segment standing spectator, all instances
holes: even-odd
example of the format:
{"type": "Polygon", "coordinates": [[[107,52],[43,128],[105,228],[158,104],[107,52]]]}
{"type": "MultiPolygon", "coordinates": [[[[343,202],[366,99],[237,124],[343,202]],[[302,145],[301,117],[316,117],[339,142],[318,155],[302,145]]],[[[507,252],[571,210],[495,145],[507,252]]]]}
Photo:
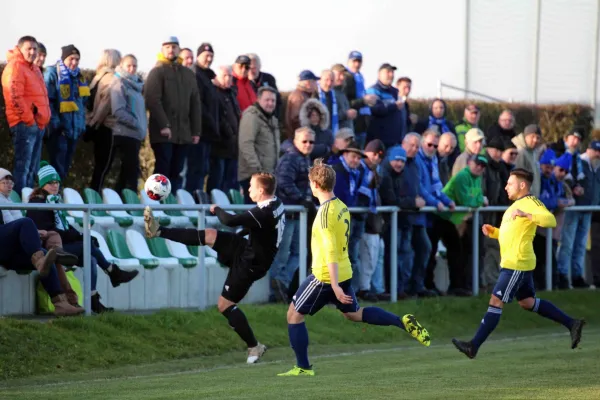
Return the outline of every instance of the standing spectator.
{"type": "Polygon", "coordinates": [[[464,136],[465,149],[456,159],[453,165],[452,170],[452,176],[455,175],[466,167],[470,158],[474,155],[481,154],[484,149],[485,141],[485,137],[483,132],[478,128],[471,128],[464,136]]]}
{"type": "Polygon", "coordinates": [[[91,188],[99,192],[104,185],[104,181],[106,176],[110,170],[113,142],[113,129],[115,122],[111,108],[111,97],[110,88],[113,80],[115,69],[121,62],[121,56],[120,52],[114,49],[105,49],[96,69],[96,74],[90,84],[91,97],[86,105],[87,107],[86,123],[87,127],[86,132],[83,138],[86,141],[91,140],[94,144],[94,168],[90,185],[91,188]]]}
{"type": "Polygon", "coordinates": [[[34,64],[39,68],[43,75],[44,71],[44,68],[47,55],[47,50],[44,44],[40,42],[38,42],[38,50],[37,55],[34,61],[34,64]]]}
{"type": "Polygon", "coordinates": [[[407,101],[411,91],[412,87],[412,80],[408,77],[400,77],[396,82],[396,88],[398,89],[398,93],[399,99],[404,102],[404,111],[403,116],[406,116],[404,121],[405,127],[402,129],[406,132],[410,132],[413,131],[413,126],[417,125],[418,119],[417,114],[410,114],[410,107],[407,101]]]}
{"type": "Polygon", "coordinates": [[[503,140],[505,147],[505,149],[502,154],[502,162],[505,166],[509,173],[515,168],[515,163],[518,155],[518,151],[516,145],[511,141],[507,142],[503,140]]]}
{"type": "Polygon", "coordinates": [[[459,124],[455,125],[455,131],[458,139],[459,147],[460,152],[464,152],[466,148],[465,141],[465,136],[468,131],[474,128],[478,128],[478,124],[480,117],[480,108],[474,104],[470,104],[465,107],[463,119],[459,124]]]}
{"type": "MultiPolygon", "coordinates": [[[[587,239],[591,224],[592,212],[581,212],[567,211],[562,231],[558,256],[558,270],[560,275],[559,279],[564,280],[568,274],[569,268],[572,268],[572,287],[583,288],[589,287],[584,278],[585,255],[587,239]]],[[[600,205],[600,141],[595,140],[591,142],[585,154],[581,154],[582,168],[585,177],[581,182],[581,192],[573,192],[577,206],[595,206],[600,205]]]]}
{"type": "Polygon", "coordinates": [[[365,80],[360,70],[362,66],[363,58],[362,54],[358,51],[351,51],[348,57],[347,68],[344,80],[343,89],[352,109],[358,110],[358,114],[354,122],[354,130],[357,134],[357,138],[360,148],[364,146],[367,134],[371,113],[370,106],[374,105],[376,99],[374,95],[368,95],[366,91],[365,80]]]}
{"type": "Polygon", "coordinates": [[[379,192],[382,171],[381,164],[385,156],[385,145],[377,139],[368,143],[365,149],[365,159],[361,161],[365,174],[359,191],[368,198],[370,211],[367,215],[365,223],[365,230],[360,241],[360,264],[361,268],[358,297],[367,301],[389,300],[389,295],[386,295],[383,280],[383,270],[375,271],[384,267],[378,262],[379,258],[381,236],[383,232],[383,216],[376,212],[376,207],[381,205],[381,200],[379,192]]]}
{"type": "Polygon", "coordinates": [[[455,135],[450,132],[446,132],[440,136],[439,144],[437,151],[440,180],[444,187],[450,179],[450,175],[451,169],[448,162],[448,158],[454,153],[454,150],[457,146],[457,140],[455,135]]]}
{"type": "MultiPolygon", "coordinates": [[[[350,103],[344,91],[344,83],[346,68],[341,64],[337,64],[332,67],[334,91],[338,105],[339,115],[339,128],[348,128],[354,130],[354,121],[357,116],[357,109],[351,108],[350,103]]],[[[361,103],[364,107],[365,102],[361,99],[358,103],[361,103]]]]}
{"type": "Polygon", "coordinates": [[[370,109],[372,117],[369,123],[367,138],[368,142],[375,139],[380,139],[388,149],[389,148],[401,143],[406,133],[403,129],[405,128],[404,117],[405,109],[403,100],[398,100],[398,90],[392,86],[396,67],[386,63],[379,67],[378,82],[373,86],[367,90],[367,94],[375,95],[378,98],[374,106],[370,109]]]}
{"type": "Polygon", "coordinates": [[[267,86],[259,89],[257,103],[249,107],[243,112],[239,129],[239,152],[238,179],[243,190],[246,204],[252,204],[248,191],[252,175],[259,172],[273,173],[277,165],[280,147],[279,123],[274,114],[276,103],[276,90],[267,86]]]}
{"type": "Polygon", "coordinates": [[[300,121],[300,111],[302,106],[317,90],[317,86],[316,81],[320,79],[319,77],[315,76],[313,72],[309,70],[303,70],[299,75],[298,79],[299,81],[295,90],[291,92],[287,99],[285,119],[285,127],[288,139],[292,140],[295,130],[301,126],[300,121]]]}
{"type": "Polygon", "coordinates": [[[14,189],[20,194],[23,187],[33,187],[35,175],[40,161],[43,141],[43,133],[50,120],[51,114],[48,98],[48,94],[43,77],[38,66],[34,64],[38,50],[38,44],[35,38],[30,36],[20,38],[15,48],[8,51],[8,62],[3,71],[1,79],[5,104],[6,117],[9,126],[14,148],[14,164],[13,168],[15,185],[14,189]]]}
{"type": "MultiPolygon", "coordinates": [[[[353,142],[348,145],[348,147],[340,151],[341,155],[339,158],[340,161],[332,166],[336,174],[334,193],[347,207],[353,207],[366,206],[368,201],[365,197],[359,190],[365,175],[365,171],[361,164],[361,159],[366,157],[363,152],[359,149],[357,143],[353,142]]],[[[364,214],[356,214],[351,214],[350,228],[350,233],[348,243],[348,253],[352,267],[352,286],[358,291],[361,270],[360,266],[359,249],[360,240],[365,230],[365,218],[364,214]]]]}
{"type": "Polygon", "coordinates": [[[193,193],[197,190],[204,190],[206,176],[209,175],[212,154],[211,145],[219,140],[219,112],[216,88],[213,83],[213,79],[217,76],[210,67],[212,63],[214,55],[214,51],[210,43],[202,43],[197,50],[197,57],[196,64],[191,68],[195,75],[202,111],[202,134],[198,143],[194,144],[189,147],[186,165],[187,169],[185,180],[185,188],[188,192],[193,193]]]}
{"type": "Polygon", "coordinates": [[[335,134],[340,129],[340,121],[342,118],[340,106],[338,104],[338,99],[333,88],[333,80],[334,76],[331,70],[323,70],[321,74],[320,80],[317,86],[317,93],[319,101],[328,109],[330,116],[330,123],[328,128],[335,134]]]}
{"type": "Polygon", "coordinates": [[[486,135],[486,139],[489,143],[494,137],[499,137],[502,141],[505,147],[509,144],[516,135],[514,128],[515,123],[515,119],[513,113],[509,110],[503,110],[499,116],[497,122],[494,122],[491,127],[487,130],[486,135]]]}
{"type": "Polygon", "coordinates": [[[540,171],[538,165],[538,161],[542,152],[541,140],[542,140],[540,128],[535,124],[529,124],[524,130],[524,132],[513,138],[512,141],[518,149],[518,155],[515,161],[515,168],[522,168],[533,173],[534,179],[531,188],[531,194],[538,197],[540,193],[540,171]]]}
{"type": "MultiPolygon", "coordinates": [[[[302,205],[309,209],[316,209],[313,202],[308,177],[309,168],[311,163],[310,154],[314,146],[315,140],[314,134],[309,128],[303,127],[296,130],[293,146],[281,157],[276,170],[277,186],[276,195],[286,205],[302,205]]],[[[270,269],[271,285],[271,292],[278,301],[288,303],[287,292],[293,277],[299,266],[299,213],[285,213],[285,226],[277,254],[270,269]]]]}
{"type": "MultiPolygon", "coordinates": [[[[404,141],[411,153],[409,158],[404,146],[395,146],[388,150],[381,186],[381,197],[383,206],[396,206],[406,211],[416,211],[425,206],[425,200],[418,195],[419,177],[419,169],[414,158],[418,150],[419,139],[410,134],[405,137],[404,141]]],[[[385,251],[384,264],[398,269],[397,294],[399,299],[406,299],[412,273],[413,262],[412,237],[412,227],[417,214],[408,212],[399,212],[398,216],[397,247],[397,266],[391,266],[389,251],[385,251]]],[[[391,233],[389,229],[384,229],[384,246],[390,250],[390,243],[391,233]]],[[[388,286],[391,290],[390,274],[387,267],[384,272],[388,286]]],[[[388,216],[385,221],[390,221],[388,216]]]]}
{"type": "Polygon", "coordinates": [[[236,96],[231,87],[232,81],[232,69],[228,66],[223,66],[218,69],[216,78],[214,82],[216,86],[217,94],[219,115],[218,119],[219,123],[219,140],[212,144],[210,166],[210,173],[207,184],[207,192],[211,192],[214,189],[219,189],[225,192],[231,189],[239,190],[237,174],[238,142],[238,134],[240,117],[241,113],[238,105],[236,96]]]}
{"type": "Polygon", "coordinates": [[[122,59],[120,64],[117,68],[110,89],[110,95],[112,112],[115,119],[115,124],[112,131],[113,137],[113,143],[107,169],[109,170],[116,154],[119,153],[121,160],[121,168],[116,189],[119,193],[126,188],[137,192],[140,167],[139,155],[141,144],[146,137],[148,123],[144,98],[142,93],[144,82],[137,73],[137,59],[134,55],[128,54],[122,59]]]}
{"type": "MultiPolygon", "coordinates": [[[[451,131],[456,136],[455,126],[446,118],[447,106],[444,100],[440,99],[434,99],[429,106],[429,116],[425,119],[419,120],[414,128],[417,133],[422,133],[428,129],[433,129],[438,131],[438,133],[443,134],[451,131]]],[[[456,159],[460,153],[460,149],[457,146],[452,154],[448,158],[448,165],[452,168],[456,159]]]]}
{"type": "Polygon", "coordinates": [[[317,99],[308,99],[303,105],[301,109],[299,118],[302,127],[308,127],[315,133],[315,143],[310,156],[312,160],[325,157],[331,152],[334,140],[334,136],[329,128],[329,112],[325,106],[317,99]]]}
{"type": "MultiPolygon", "coordinates": [[[[257,99],[257,94],[254,90],[253,87],[248,78],[251,64],[251,61],[249,57],[245,55],[241,55],[237,57],[233,66],[233,85],[236,90],[238,103],[242,112],[244,112],[247,108],[255,103],[257,99]]],[[[273,88],[276,94],[278,92],[273,88]]]]}
{"type": "Polygon", "coordinates": [[[180,57],[182,61],[181,65],[185,67],[190,69],[193,67],[194,63],[194,58],[192,50],[189,48],[182,48],[180,52],[180,57]]]}
{"type": "Polygon", "coordinates": [[[275,115],[279,120],[281,116],[281,108],[282,102],[281,95],[278,90],[276,80],[274,76],[268,73],[262,71],[262,63],[260,57],[254,53],[250,53],[246,55],[250,58],[251,63],[248,78],[256,94],[258,89],[263,86],[268,86],[276,90],[277,94],[277,103],[275,111],[275,115]]]}
{"type": "Polygon", "coordinates": [[[180,173],[183,168],[189,145],[199,143],[201,132],[202,109],[196,80],[193,72],[188,68],[182,67],[179,55],[179,43],[177,37],[168,37],[162,44],[162,48],[156,65],[147,76],[144,92],[145,102],[150,114],[149,121],[150,142],[156,159],[154,173],[160,173],[170,178],[172,186],[174,192],[181,187],[180,173]]]}
{"type": "MultiPolygon", "coordinates": [[[[486,157],[489,162],[482,178],[483,190],[483,194],[488,200],[490,206],[509,206],[509,200],[505,188],[510,173],[502,161],[502,154],[504,150],[503,138],[494,135],[491,139],[486,149],[486,157]]],[[[500,270],[500,249],[498,240],[483,236],[483,266],[481,276],[482,285],[486,290],[490,291],[497,280],[500,270]]],[[[502,213],[498,212],[481,214],[485,225],[489,224],[493,226],[500,226],[502,218],[502,213]]]]}
{"type": "Polygon", "coordinates": [[[550,148],[554,150],[558,158],[565,153],[571,154],[572,165],[568,168],[568,174],[565,179],[571,186],[571,187],[579,196],[581,192],[581,186],[580,181],[586,178],[583,172],[582,162],[580,156],[579,146],[581,142],[582,136],[577,130],[572,130],[561,140],[551,145],[550,148]]]}
{"type": "Polygon", "coordinates": [[[80,52],[73,44],[62,47],[61,58],[57,64],[47,68],[44,75],[51,109],[51,118],[49,127],[48,150],[51,164],[56,168],[59,175],[64,180],[68,174],[78,140],[86,129],[86,110],[85,106],[90,96],[90,89],[78,66],[80,61],[80,52]]]}

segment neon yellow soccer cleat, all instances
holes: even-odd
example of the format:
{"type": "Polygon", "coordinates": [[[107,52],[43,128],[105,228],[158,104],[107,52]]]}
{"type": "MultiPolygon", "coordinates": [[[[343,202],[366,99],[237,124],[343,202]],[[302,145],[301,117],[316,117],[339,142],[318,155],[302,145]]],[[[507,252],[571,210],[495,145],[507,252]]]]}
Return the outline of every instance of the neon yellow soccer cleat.
{"type": "Polygon", "coordinates": [[[310,369],[304,369],[297,366],[294,366],[290,371],[276,375],[279,376],[299,376],[303,375],[310,376],[314,376],[315,374],[314,370],[310,369]]]}
{"type": "Polygon", "coordinates": [[[402,321],[404,325],[407,332],[418,341],[425,346],[429,347],[431,343],[430,335],[426,329],[419,323],[414,315],[410,314],[407,314],[402,317],[402,321]]]}

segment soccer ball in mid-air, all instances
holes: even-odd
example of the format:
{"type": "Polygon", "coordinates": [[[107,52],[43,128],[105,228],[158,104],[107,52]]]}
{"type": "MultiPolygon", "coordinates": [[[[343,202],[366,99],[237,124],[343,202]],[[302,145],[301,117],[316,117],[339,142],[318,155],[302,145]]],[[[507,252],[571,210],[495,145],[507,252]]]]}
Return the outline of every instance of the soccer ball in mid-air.
{"type": "Polygon", "coordinates": [[[159,174],[153,174],[145,181],[144,189],[148,197],[153,200],[160,201],[166,198],[170,194],[171,190],[171,184],[169,180],[165,175],[159,174]]]}

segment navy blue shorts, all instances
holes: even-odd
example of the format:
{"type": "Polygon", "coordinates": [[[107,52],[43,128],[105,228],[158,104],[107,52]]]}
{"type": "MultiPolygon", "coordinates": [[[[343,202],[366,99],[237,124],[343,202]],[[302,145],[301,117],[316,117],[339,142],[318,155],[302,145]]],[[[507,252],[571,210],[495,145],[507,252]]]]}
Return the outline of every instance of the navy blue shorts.
{"type": "Polygon", "coordinates": [[[519,301],[531,297],[535,298],[535,290],[533,278],[533,271],[523,271],[501,268],[500,273],[492,294],[501,300],[504,304],[511,302],[514,297],[519,301]]]}
{"type": "Polygon", "coordinates": [[[302,282],[293,298],[294,306],[297,312],[303,315],[314,315],[327,304],[334,304],[341,313],[348,313],[358,311],[359,307],[354,291],[351,285],[351,279],[339,283],[345,294],[352,297],[353,301],[351,304],[343,304],[339,302],[330,284],[319,282],[312,273],[302,282]]]}

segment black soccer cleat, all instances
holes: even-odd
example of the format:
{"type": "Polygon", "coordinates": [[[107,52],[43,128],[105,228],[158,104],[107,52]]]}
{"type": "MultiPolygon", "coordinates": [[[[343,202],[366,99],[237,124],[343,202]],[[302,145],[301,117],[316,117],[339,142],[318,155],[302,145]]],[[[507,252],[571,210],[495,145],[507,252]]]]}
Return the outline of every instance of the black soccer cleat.
{"type": "Polygon", "coordinates": [[[575,320],[570,330],[571,342],[571,348],[573,349],[577,348],[578,345],[581,339],[583,326],[585,325],[586,321],[582,319],[580,320],[575,320]]]}
{"type": "Polygon", "coordinates": [[[472,359],[476,357],[477,351],[471,342],[465,342],[454,338],[453,337],[452,342],[458,350],[464,354],[469,358],[472,359]]]}

